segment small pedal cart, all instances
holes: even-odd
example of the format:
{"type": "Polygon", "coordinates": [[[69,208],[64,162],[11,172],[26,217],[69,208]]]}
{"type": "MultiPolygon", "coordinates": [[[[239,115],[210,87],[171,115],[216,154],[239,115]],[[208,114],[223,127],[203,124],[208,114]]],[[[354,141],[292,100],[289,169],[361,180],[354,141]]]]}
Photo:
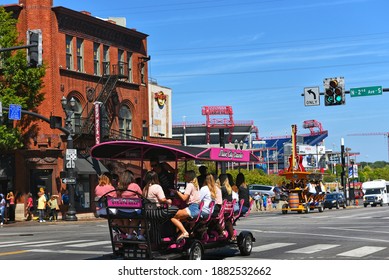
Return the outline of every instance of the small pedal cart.
{"type": "MultiPolygon", "coordinates": [[[[158,205],[149,201],[140,195],[136,198],[113,197],[108,193],[99,199],[99,203],[106,208],[106,216],[108,223],[113,253],[114,258],[133,259],[172,259],[179,258],[202,259],[206,249],[230,246],[238,247],[241,254],[245,256],[250,255],[255,239],[252,233],[244,230],[239,233],[234,229],[237,237],[235,241],[227,233],[221,234],[216,230],[214,225],[224,225],[227,221],[234,225],[240,219],[249,215],[251,208],[242,216],[243,200],[230,202],[224,201],[217,215],[198,216],[185,224],[190,235],[189,238],[177,240],[175,227],[170,220],[179,209],[174,206],[169,206],[164,204],[158,205]],[[146,236],[144,240],[135,239],[133,234],[130,239],[128,233],[135,229],[127,224],[128,219],[138,220],[137,230],[143,230],[146,236]],[[238,202],[239,210],[234,212],[234,206],[238,202]]],[[[140,161],[142,167],[144,162],[157,156],[167,161],[190,160],[235,161],[242,162],[257,161],[256,157],[248,151],[235,150],[220,148],[200,148],[176,146],[169,146],[137,141],[115,141],[98,144],[91,149],[92,158],[126,161],[140,161]]],[[[215,203],[210,203],[211,214],[215,203]]],[[[204,204],[200,203],[200,210],[204,204]]]]}
{"type": "Polygon", "coordinates": [[[290,211],[296,211],[299,213],[308,213],[317,208],[319,212],[324,212],[325,191],[321,191],[310,192],[307,188],[309,182],[314,181],[321,185],[322,174],[318,173],[307,172],[302,164],[302,156],[297,154],[296,137],[297,129],[296,125],[292,125],[292,153],[289,159],[289,166],[287,171],[280,175],[287,177],[285,178],[290,181],[287,188],[289,193],[288,200],[282,207],[282,213],[286,214],[290,211]]]}
{"type": "Polygon", "coordinates": [[[282,207],[282,213],[286,214],[290,211],[296,211],[299,213],[308,213],[316,209],[320,212],[324,211],[325,192],[320,191],[315,193],[309,193],[306,187],[309,181],[321,182],[318,178],[322,177],[322,174],[305,172],[286,172],[281,175],[286,177],[290,182],[288,189],[288,200],[282,207]]]}

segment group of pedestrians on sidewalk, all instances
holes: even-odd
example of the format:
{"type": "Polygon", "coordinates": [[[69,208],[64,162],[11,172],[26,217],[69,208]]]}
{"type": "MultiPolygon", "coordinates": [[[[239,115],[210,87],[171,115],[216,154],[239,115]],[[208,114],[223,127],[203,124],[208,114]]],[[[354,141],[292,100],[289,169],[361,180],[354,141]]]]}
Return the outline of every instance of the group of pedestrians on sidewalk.
{"type": "Polygon", "coordinates": [[[0,195],[0,225],[2,226],[6,221],[6,215],[8,218],[8,222],[14,222],[15,220],[15,205],[16,207],[15,201],[15,197],[12,191],[9,191],[5,197],[1,192],[0,195]]]}
{"type": "Polygon", "coordinates": [[[275,197],[271,197],[265,194],[261,194],[260,192],[256,192],[253,197],[253,198],[255,201],[254,206],[255,204],[256,211],[265,211],[270,210],[278,208],[277,207],[278,202],[275,199],[275,197]]]}

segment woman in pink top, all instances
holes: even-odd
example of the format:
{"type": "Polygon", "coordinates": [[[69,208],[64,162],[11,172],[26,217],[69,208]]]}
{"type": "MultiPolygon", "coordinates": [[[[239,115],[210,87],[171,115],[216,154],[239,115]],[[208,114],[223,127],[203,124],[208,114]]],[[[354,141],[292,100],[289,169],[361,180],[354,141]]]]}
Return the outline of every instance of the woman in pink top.
{"type": "MultiPolygon", "coordinates": [[[[141,214],[141,209],[118,209],[117,215],[123,218],[117,220],[117,224],[123,226],[123,230],[127,233],[127,239],[134,239],[145,240],[142,230],[139,234],[138,231],[140,221],[136,217],[141,214]]],[[[117,193],[117,197],[126,198],[141,198],[142,191],[138,184],[135,183],[135,178],[133,172],[129,170],[125,170],[121,175],[119,179],[117,193]]]]}
{"type": "Polygon", "coordinates": [[[15,197],[12,191],[10,191],[7,195],[6,199],[9,204],[8,213],[9,213],[8,215],[9,221],[15,221],[15,197]]]}
{"type": "Polygon", "coordinates": [[[106,209],[107,208],[104,208],[97,202],[101,197],[105,195],[113,197],[117,196],[115,191],[115,188],[111,185],[110,180],[108,176],[104,174],[103,174],[99,176],[99,182],[97,186],[95,188],[95,193],[96,209],[96,213],[98,216],[107,214],[106,209]]]}
{"type": "Polygon", "coordinates": [[[170,204],[172,203],[171,199],[166,199],[164,192],[162,188],[159,183],[158,174],[154,171],[148,171],[145,176],[145,186],[143,190],[143,196],[152,202],[155,202],[159,207],[161,203],[166,203],[170,204]]]}
{"type": "Polygon", "coordinates": [[[178,237],[177,240],[184,238],[188,238],[189,234],[183,225],[181,221],[185,221],[189,218],[196,218],[200,213],[199,209],[200,197],[199,187],[195,171],[190,170],[185,173],[185,180],[187,183],[184,194],[175,190],[171,190],[175,193],[184,201],[188,203],[188,207],[179,210],[171,220],[172,222],[181,233],[178,237]]]}

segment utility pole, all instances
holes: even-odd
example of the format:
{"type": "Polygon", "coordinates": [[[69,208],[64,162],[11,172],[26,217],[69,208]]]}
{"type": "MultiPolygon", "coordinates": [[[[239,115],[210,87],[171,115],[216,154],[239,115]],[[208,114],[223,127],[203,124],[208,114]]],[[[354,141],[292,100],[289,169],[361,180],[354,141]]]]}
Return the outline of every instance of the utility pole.
{"type": "Polygon", "coordinates": [[[347,204],[347,190],[345,180],[345,157],[344,153],[345,151],[344,142],[344,138],[341,138],[341,184],[343,188],[344,192],[344,194],[346,202],[347,204]]]}

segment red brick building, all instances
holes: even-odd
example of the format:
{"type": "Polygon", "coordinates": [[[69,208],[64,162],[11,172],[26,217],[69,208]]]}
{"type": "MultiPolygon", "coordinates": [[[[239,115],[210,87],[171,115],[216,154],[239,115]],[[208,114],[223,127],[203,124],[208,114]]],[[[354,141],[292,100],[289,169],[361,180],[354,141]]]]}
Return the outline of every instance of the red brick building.
{"type": "MultiPolygon", "coordinates": [[[[87,152],[95,144],[94,105],[96,101],[101,102],[101,141],[108,139],[141,139],[146,136],[149,124],[148,85],[147,63],[150,58],[147,53],[147,35],[106,20],[99,19],[87,12],[79,12],[63,7],[53,7],[53,0],[19,0],[18,4],[4,6],[7,11],[12,11],[18,20],[18,29],[21,40],[26,41],[26,30],[41,29],[43,41],[43,63],[46,68],[44,84],[45,99],[38,112],[45,117],[60,116],[65,120],[66,116],[60,100],[65,97],[68,102],[73,98],[75,106],[67,109],[72,112],[70,120],[73,133],[74,146],[79,154],[76,161],[77,183],[75,190],[75,205],[78,212],[89,212],[93,207],[93,191],[97,181],[96,174],[107,169],[116,173],[129,166],[115,166],[114,164],[94,165],[101,170],[94,170],[87,152]]],[[[39,187],[44,186],[47,193],[56,194],[67,187],[61,182],[60,172],[64,170],[64,159],[67,146],[67,138],[61,130],[51,129],[48,123],[37,120],[39,127],[39,133],[31,139],[30,145],[12,155],[13,164],[17,167],[12,175],[3,180],[3,193],[5,181],[15,192],[23,195],[29,192],[36,196],[39,187]]]]}

